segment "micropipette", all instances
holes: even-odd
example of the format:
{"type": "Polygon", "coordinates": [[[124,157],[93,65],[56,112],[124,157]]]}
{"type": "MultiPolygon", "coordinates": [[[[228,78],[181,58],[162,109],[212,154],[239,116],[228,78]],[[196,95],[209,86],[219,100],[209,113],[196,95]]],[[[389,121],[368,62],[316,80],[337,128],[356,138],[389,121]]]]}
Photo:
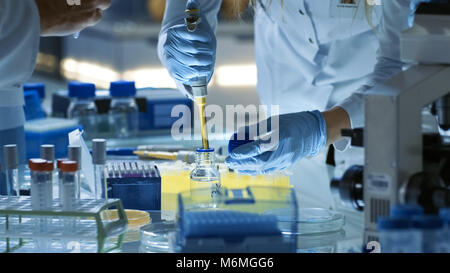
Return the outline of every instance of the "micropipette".
{"type": "MultiPolygon", "coordinates": [[[[201,123],[202,139],[203,149],[209,149],[209,145],[207,128],[205,112],[207,91],[207,77],[198,77],[197,80],[190,82],[192,89],[194,98],[197,105],[199,109],[200,121],[201,123]]],[[[195,32],[198,26],[201,22],[200,9],[197,7],[187,5],[185,13],[186,14],[185,21],[188,32],[195,32]]]]}

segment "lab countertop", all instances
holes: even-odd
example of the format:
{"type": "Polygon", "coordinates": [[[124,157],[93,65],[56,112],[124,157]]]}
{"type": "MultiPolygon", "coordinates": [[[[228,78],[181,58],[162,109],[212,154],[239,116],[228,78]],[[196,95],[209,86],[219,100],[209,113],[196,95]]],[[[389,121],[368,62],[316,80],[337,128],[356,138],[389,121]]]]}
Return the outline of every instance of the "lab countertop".
{"type": "MultiPolygon", "coordinates": [[[[298,237],[300,252],[325,252],[338,253],[361,252],[362,248],[363,234],[363,213],[344,208],[333,196],[330,189],[330,181],[335,176],[339,176],[340,169],[325,164],[326,154],[326,150],[315,157],[302,159],[288,170],[290,178],[290,182],[294,187],[298,203],[300,208],[321,208],[335,210],[345,215],[345,225],[342,231],[328,234],[302,235],[298,237]]],[[[144,139],[138,140],[110,142],[112,144],[129,147],[131,143],[143,145],[160,144],[174,144],[174,141],[168,136],[155,136],[144,139]]],[[[138,253],[139,242],[124,243],[122,251],[128,253],[138,253]]],[[[211,147],[218,147],[226,145],[225,138],[222,140],[216,140],[211,142],[211,147]]],[[[182,143],[186,148],[193,147],[201,142],[182,143]]]]}

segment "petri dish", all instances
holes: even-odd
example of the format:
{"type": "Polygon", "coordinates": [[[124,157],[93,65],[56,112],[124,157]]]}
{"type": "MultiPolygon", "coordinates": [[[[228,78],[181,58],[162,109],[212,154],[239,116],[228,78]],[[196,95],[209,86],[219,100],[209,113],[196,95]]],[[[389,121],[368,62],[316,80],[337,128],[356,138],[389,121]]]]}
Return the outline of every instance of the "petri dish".
{"type": "Polygon", "coordinates": [[[299,209],[297,225],[297,230],[298,234],[312,234],[323,233],[336,232],[342,230],[345,224],[345,218],[343,214],[335,211],[319,208],[306,208],[302,209],[299,209]]]}
{"type": "Polygon", "coordinates": [[[278,218],[280,229],[285,232],[292,230],[291,226],[295,223],[297,227],[296,228],[295,234],[299,235],[308,234],[315,234],[332,232],[336,232],[342,230],[345,224],[345,218],[343,214],[335,211],[319,208],[307,208],[299,209],[296,218],[290,209],[283,209],[276,209],[265,212],[265,214],[273,214],[278,218]]]}
{"type": "MultiPolygon", "coordinates": [[[[151,223],[151,218],[149,213],[144,211],[136,210],[124,210],[127,217],[128,224],[127,231],[125,234],[123,241],[124,243],[133,242],[139,241],[139,229],[147,224],[151,223]]],[[[107,210],[103,215],[105,221],[114,221],[118,219],[118,215],[117,210],[107,210]]]]}
{"type": "Polygon", "coordinates": [[[345,233],[342,229],[340,231],[324,233],[303,234],[297,236],[297,253],[336,253],[338,250],[337,246],[337,242],[345,238],[345,233]]]}
{"type": "Polygon", "coordinates": [[[167,253],[171,252],[171,248],[169,242],[171,233],[175,232],[176,228],[176,223],[173,221],[166,221],[162,222],[158,222],[149,224],[140,228],[140,242],[141,242],[139,250],[140,253],[167,253]]]}

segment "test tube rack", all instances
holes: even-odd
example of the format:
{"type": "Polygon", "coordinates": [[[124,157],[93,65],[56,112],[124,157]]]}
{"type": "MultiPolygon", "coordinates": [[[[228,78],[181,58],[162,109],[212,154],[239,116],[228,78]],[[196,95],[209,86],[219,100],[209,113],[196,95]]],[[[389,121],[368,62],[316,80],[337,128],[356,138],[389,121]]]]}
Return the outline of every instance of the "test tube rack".
{"type": "MultiPolygon", "coordinates": [[[[81,199],[73,211],[63,211],[59,204],[59,200],[54,200],[52,208],[47,211],[37,211],[32,209],[30,197],[16,197],[0,196],[0,239],[5,240],[0,245],[0,249],[7,253],[18,252],[30,241],[43,240],[47,240],[53,242],[90,242],[91,249],[99,253],[107,253],[120,249],[122,245],[124,235],[127,229],[128,221],[122,204],[119,199],[99,200],[81,199]],[[47,219],[48,223],[47,228],[45,232],[36,232],[34,228],[38,219],[47,219]],[[76,221],[76,226],[68,233],[64,228],[64,224],[71,220],[76,221]],[[118,219],[107,219],[107,216],[111,209],[117,210],[118,219]]],[[[54,246],[50,252],[65,252],[66,249],[61,247],[61,244],[54,243],[54,246]]],[[[81,248],[79,251],[83,252],[81,248]]]]}

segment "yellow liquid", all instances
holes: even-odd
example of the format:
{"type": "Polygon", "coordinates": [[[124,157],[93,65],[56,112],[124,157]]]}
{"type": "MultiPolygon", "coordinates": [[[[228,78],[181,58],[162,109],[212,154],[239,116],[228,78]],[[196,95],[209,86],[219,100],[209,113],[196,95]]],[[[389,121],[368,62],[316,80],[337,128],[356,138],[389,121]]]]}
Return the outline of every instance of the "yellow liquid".
{"type": "Polygon", "coordinates": [[[201,97],[195,99],[197,105],[199,109],[200,120],[201,126],[202,139],[203,149],[209,149],[209,144],[207,128],[207,123],[205,114],[206,98],[207,97],[201,97]]]}
{"type": "MultiPolygon", "coordinates": [[[[191,188],[196,189],[212,187],[210,183],[200,182],[190,181],[190,170],[182,170],[178,171],[174,170],[161,170],[162,180],[162,210],[176,212],[178,205],[178,193],[185,192],[189,192],[191,188]]],[[[273,187],[289,189],[292,188],[288,176],[277,176],[269,175],[253,176],[255,177],[240,175],[235,173],[221,172],[221,187],[231,189],[244,189],[250,186],[273,187]]],[[[275,192],[271,193],[265,192],[264,194],[255,196],[258,199],[263,199],[272,200],[285,197],[280,196],[275,192]]]]}

